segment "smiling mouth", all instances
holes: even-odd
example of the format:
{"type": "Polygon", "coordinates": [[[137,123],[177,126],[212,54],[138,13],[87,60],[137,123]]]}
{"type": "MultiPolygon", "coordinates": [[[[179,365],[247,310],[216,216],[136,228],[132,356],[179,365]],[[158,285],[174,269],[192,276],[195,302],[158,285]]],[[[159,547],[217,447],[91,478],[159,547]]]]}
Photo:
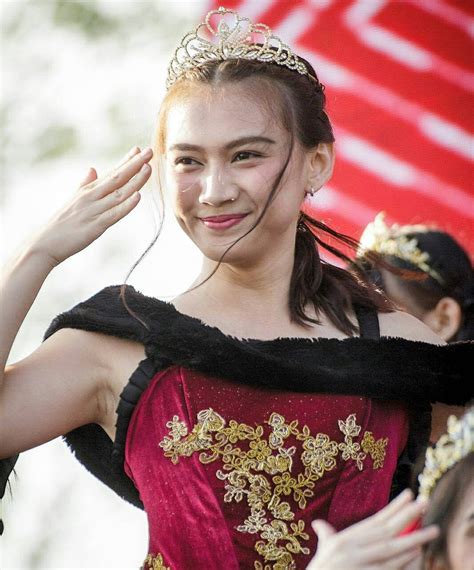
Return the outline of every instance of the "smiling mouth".
{"type": "Polygon", "coordinates": [[[213,216],[203,218],[199,218],[207,228],[214,229],[226,229],[233,226],[238,224],[241,220],[245,218],[248,214],[231,214],[227,215],[213,216]]]}

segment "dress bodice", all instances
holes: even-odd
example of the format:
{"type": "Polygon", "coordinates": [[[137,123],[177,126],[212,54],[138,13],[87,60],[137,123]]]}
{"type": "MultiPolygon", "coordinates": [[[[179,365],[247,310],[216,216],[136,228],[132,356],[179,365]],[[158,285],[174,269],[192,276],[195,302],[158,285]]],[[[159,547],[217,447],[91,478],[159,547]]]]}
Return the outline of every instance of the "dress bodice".
{"type": "MultiPolygon", "coordinates": [[[[380,509],[387,501],[391,487],[394,495],[408,484],[412,466],[427,445],[431,420],[431,401],[461,406],[472,399],[472,342],[439,346],[398,338],[378,338],[376,317],[371,326],[359,318],[362,339],[277,339],[273,341],[239,341],[178,312],[173,306],[126,286],[126,307],[119,286],[107,287],[53,319],[44,336],[45,340],[62,328],[87,330],[143,343],[147,357],[132,374],[119,399],[115,442],[98,424],[87,424],[64,434],[64,439],[84,466],[118,495],[138,507],[146,508],[150,523],[150,566],[153,570],[199,568],[254,568],[268,570],[304,568],[317,543],[308,522],[321,515],[339,529],[380,509]]],[[[0,495],[1,499],[16,457],[0,460],[0,495]]]]}
{"type": "Polygon", "coordinates": [[[139,491],[149,522],[149,555],[147,568],[196,569],[276,569],[305,568],[315,550],[316,538],[309,523],[316,518],[324,518],[339,530],[376,512],[388,502],[392,478],[400,455],[406,444],[408,429],[407,415],[402,404],[353,396],[299,393],[245,385],[175,366],[155,375],[136,405],[128,428],[125,452],[125,470],[139,491]]]}

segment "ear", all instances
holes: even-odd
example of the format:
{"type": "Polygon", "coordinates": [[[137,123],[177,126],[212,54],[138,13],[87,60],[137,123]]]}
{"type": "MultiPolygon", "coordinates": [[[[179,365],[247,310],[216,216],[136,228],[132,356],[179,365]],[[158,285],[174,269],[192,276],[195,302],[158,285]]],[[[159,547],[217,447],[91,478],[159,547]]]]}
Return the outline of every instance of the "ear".
{"type": "Polygon", "coordinates": [[[313,187],[315,191],[319,190],[331,177],[333,172],[335,158],[334,143],[319,143],[316,148],[308,152],[307,157],[307,168],[308,186],[313,187]]]}
{"type": "Polygon", "coordinates": [[[423,321],[442,338],[446,341],[448,341],[454,337],[461,326],[462,318],[462,311],[458,302],[454,299],[450,297],[444,297],[437,303],[436,307],[424,315],[423,321]]]}

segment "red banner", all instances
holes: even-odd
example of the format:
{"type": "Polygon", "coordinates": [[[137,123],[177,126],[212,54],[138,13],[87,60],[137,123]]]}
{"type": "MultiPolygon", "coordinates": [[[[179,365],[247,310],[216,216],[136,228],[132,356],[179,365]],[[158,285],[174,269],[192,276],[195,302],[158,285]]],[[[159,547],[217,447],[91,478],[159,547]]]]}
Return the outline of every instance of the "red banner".
{"type": "MultiPolygon", "coordinates": [[[[265,23],[297,53],[311,61],[326,89],[329,115],[335,128],[337,164],[333,178],[314,198],[314,215],[338,230],[358,238],[364,226],[381,210],[385,210],[387,223],[431,223],[451,233],[470,253],[474,254],[474,199],[472,187],[472,164],[474,156],[473,115],[474,66],[472,37],[474,28],[474,3],[464,0],[230,0],[222,4],[257,22],[265,23]]],[[[211,2],[212,9],[218,7],[221,2],[211,2]]]]}

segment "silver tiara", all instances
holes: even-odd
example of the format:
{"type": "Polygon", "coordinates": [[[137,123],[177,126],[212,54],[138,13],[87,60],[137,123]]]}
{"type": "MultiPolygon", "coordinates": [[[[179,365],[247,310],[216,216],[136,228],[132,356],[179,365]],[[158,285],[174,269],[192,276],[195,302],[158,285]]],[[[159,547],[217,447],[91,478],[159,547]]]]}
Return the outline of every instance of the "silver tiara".
{"type": "Polygon", "coordinates": [[[242,17],[235,11],[222,7],[208,12],[204,21],[196,27],[194,31],[188,33],[184,36],[169,65],[166,86],[168,90],[181,75],[208,62],[235,59],[244,59],[275,64],[286,67],[310,78],[319,84],[318,79],[310,74],[306,66],[291,49],[278,38],[267,25],[260,23],[253,24],[249,18],[242,17]],[[217,24],[210,21],[213,16],[217,19],[217,24]]]}

